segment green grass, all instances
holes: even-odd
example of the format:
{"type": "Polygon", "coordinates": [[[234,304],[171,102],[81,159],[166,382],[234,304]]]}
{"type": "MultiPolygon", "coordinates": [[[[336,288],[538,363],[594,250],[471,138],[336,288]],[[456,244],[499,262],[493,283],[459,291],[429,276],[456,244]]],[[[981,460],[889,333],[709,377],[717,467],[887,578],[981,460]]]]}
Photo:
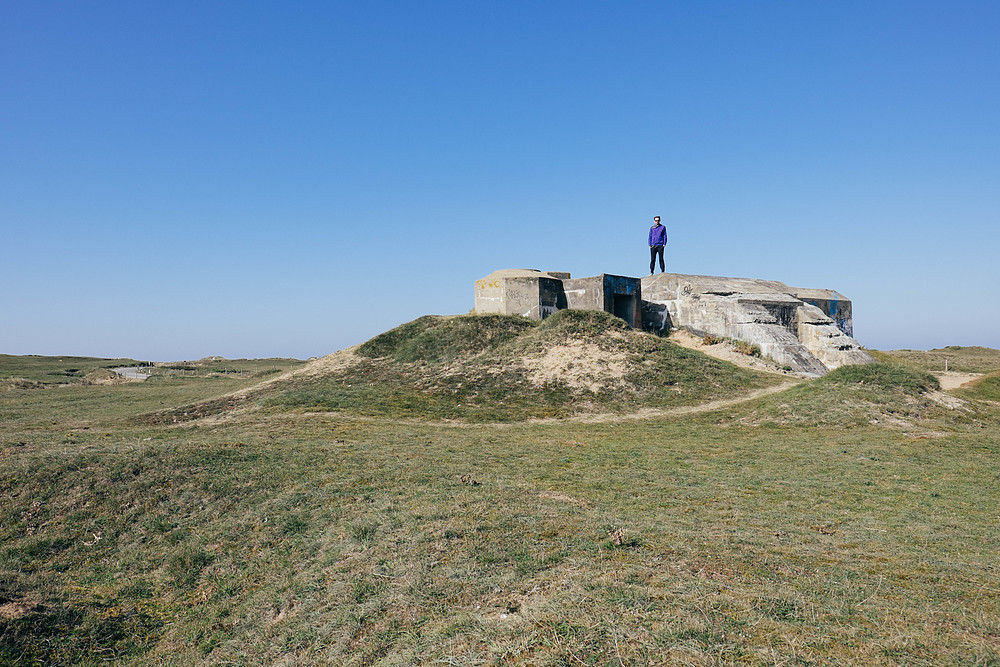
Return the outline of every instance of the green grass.
{"type": "Polygon", "coordinates": [[[201,360],[164,363],[158,363],[152,370],[151,379],[158,379],[163,377],[186,376],[203,376],[239,374],[256,378],[262,378],[290,370],[302,365],[303,361],[287,358],[248,359],[227,359],[219,357],[210,357],[201,360]]]}
{"type": "Polygon", "coordinates": [[[424,316],[373,338],[360,346],[357,353],[368,358],[389,357],[398,362],[440,362],[472,355],[514,339],[519,335],[538,326],[535,322],[522,317],[499,315],[477,315],[454,317],[424,316]]]}
{"type": "Polygon", "coordinates": [[[1000,373],[993,373],[974,381],[969,387],[958,390],[956,393],[965,398],[991,401],[995,403],[1000,403],[1000,373]]]}
{"type": "Polygon", "coordinates": [[[929,373],[913,369],[901,364],[880,362],[872,364],[844,366],[833,371],[822,378],[822,383],[841,387],[860,386],[873,387],[883,391],[893,391],[912,396],[916,396],[928,391],[941,389],[937,379],[929,373]]]}
{"type": "MultiPolygon", "coordinates": [[[[710,412],[643,421],[450,424],[355,412],[307,414],[294,410],[237,411],[231,419],[155,425],[138,417],[151,411],[216,400],[253,382],[236,376],[167,378],[153,383],[0,391],[0,664],[636,665],[640,664],[987,665],[1000,663],[1000,517],[1000,408],[990,402],[991,381],[955,394],[969,397],[970,411],[948,410],[928,399],[934,381],[915,369],[883,364],[839,371],[773,395],[710,412]],[[887,413],[921,426],[918,431],[867,418],[887,413]]],[[[547,333],[538,325],[497,344],[494,350],[530,350],[541,334],[562,341],[558,320],[547,333]]],[[[443,360],[453,353],[431,345],[423,355],[443,360]]],[[[476,357],[474,347],[452,359],[476,357]]],[[[391,350],[363,363],[390,358],[391,350]]]]}

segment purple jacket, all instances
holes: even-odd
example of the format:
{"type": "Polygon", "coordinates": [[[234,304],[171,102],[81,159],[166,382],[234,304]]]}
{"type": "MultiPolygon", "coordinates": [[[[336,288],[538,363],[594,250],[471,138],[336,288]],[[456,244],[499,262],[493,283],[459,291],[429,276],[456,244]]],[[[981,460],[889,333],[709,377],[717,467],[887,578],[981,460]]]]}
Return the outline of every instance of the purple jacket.
{"type": "Polygon", "coordinates": [[[663,224],[651,227],[649,233],[649,241],[648,245],[653,246],[665,246],[667,242],[667,233],[666,228],[663,224]]]}

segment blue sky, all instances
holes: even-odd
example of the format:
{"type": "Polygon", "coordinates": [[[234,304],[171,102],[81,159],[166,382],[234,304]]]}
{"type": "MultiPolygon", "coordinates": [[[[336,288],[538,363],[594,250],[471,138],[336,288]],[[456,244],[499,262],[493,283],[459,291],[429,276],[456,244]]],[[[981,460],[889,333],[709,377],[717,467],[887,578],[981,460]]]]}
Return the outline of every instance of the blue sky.
{"type": "Polygon", "coordinates": [[[645,233],[653,215],[660,213],[670,232],[668,271],[777,279],[792,285],[838,289],[854,301],[856,338],[879,349],[1000,344],[997,265],[1000,230],[1000,3],[984,2],[511,2],[411,2],[4,3],[0,18],[0,352],[173,359],[323,355],[426,313],[464,313],[473,306],[473,281],[501,267],[642,275],[648,267],[645,233]]]}

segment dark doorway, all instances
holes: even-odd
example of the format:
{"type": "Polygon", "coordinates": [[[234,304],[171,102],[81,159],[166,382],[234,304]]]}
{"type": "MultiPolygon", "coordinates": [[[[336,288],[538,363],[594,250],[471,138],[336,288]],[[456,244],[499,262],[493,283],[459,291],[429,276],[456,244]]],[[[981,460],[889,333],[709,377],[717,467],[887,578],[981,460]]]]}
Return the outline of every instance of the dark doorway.
{"type": "Polygon", "coordinates": [[[632,296],[615,294],[613,297],[613,314],[625,320],[630,326],[634,326],[635,306],[636,299],[632,296]]]}

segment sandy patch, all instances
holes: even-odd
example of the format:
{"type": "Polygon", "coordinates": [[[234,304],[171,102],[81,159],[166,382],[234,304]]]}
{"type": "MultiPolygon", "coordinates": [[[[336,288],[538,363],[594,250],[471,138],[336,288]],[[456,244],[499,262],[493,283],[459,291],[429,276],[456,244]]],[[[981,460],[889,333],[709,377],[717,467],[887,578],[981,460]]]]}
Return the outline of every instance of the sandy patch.
{"type": "Polygon", "coordinates": [[[314,360],[302,367],[286,372],[255,385],[236,391],[226,396],[239,399],[258,393],[264,388],[275,383],[281,383],[296,377],[313,377],[336,373],[357,363],[358,359],[355,351],[359,346],[353,346],[314,360]]]}
{"type": "Polygon", "coordinates": [[[7,620],[15,620],[27,615],[37,606],[36,603],[30,602],[26,600],[19,600],[0,604],[0,618],[7,620]]]}
{"type": "Polygon", "coordinates": [[[581,341],[572,341],[566,344],[554,346],[545,351],[543,355],[526,357],[521,361],[527,371],[529,381],[536,387],[551,383],[560,382],[574,389],[597,392],[603,389],[621,384],[630,369],[630,363],[626,354],[618,352],[610,352],[593,343],[581,341]]]}
{"type": "Polygon", "coordinates": [[[336,373],[355,364],[359,361],[356,351],[360,346],[356,345],[319,358],[300,368],[283,375],[282,379],[292,376],[315,376],[336,373]]]}
{"type": "Polygon", "coordinates": [[[950,390],[959,388],[977,379],[983,375],[978,373],[965,373],[950,371],[943,371],[941,372],[931,373],[939,380],[942,390],[950,390]]]}
{"type": "Polygon", "coordinates": [[[931,391],[926,394],[927,398],[940,405],[949,409],[969,410],[965,401],[942,391],[931,391]]]}

